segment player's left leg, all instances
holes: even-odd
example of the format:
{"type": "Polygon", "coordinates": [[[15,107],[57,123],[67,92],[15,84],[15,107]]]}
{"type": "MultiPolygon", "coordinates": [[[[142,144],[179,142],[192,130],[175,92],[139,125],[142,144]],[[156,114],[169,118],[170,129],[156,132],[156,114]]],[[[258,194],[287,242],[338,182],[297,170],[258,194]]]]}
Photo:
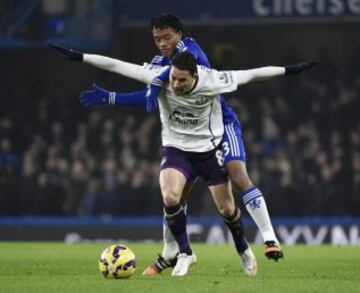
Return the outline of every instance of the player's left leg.
{"type": "Polygon", "coordinates": [[[222,215],[224,222],[229,229],[232,235],[235,245],[237,251],[240,257],[242,265],[246,274],[250,276],[255,276],[257,273],[257,263],[256,258],[251,249],[245,237],[243,224],[241,218],[241,213],[239,208],[235,206],[234,199],[231,191],[231,187],[230,183],[225,183],[223,184],[209,186],[212,196],[220,214],[222,215]]]}
{"type": "Polygon", "coordinates": [[[235,188],[240,194],[247,210],[253,219],[259,229],[266,247],[264,252],[267,258],[276,260],[283,257],[283,254],[271,223],[265,199],[259,189],[254,186],[247,172],[245,161],[246,161],[246,156],[241,134],[240,124],[234,123],[232,124],[225,125],[225,130],[223,138],[222,146],[224,157],[224,164],[231,180],[235,188]]]}
{"type": "Polygon", "coordinates": [[[244,229],[240,215],[240,210],[235,205],[234,198],[231,191],[231,185],[228,177],[223,167],[223,163],[222,159],[221,150],[218,148],[213,151],[196,157],[196,166],[200,176],[202,176],[209,188],[219,212],[222,216],[226,225],[229,229],[233,237],[236,249],[240,257],[245,273],[251,276],[255,275],[257,272],[257,264],[256,259],[244,235],[244,229]]]}

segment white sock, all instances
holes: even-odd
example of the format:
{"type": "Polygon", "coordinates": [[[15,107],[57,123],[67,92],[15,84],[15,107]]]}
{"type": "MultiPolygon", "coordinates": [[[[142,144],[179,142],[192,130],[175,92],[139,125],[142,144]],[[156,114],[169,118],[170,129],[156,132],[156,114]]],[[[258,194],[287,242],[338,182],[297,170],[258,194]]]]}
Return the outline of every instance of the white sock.
{"type": "Polygon", "coordinates": [[[256,187],[252,187],[247,190],[241,194],[242,197],[247,210],[253,219],[257,226],[263,238],[263,242],[268,241],[274,241],[277,243],[279,243],[277,239],[273,228],[270,219],[268,212],[266,203],[264,198],[260,190],[256,187]]]}
{"type": "Polygon", "coordinates": [[[179,249],[178,245],[166,222],[165,218],[164,217],[163,226],[163,249],[162,254],[161,254],[164,259],[167,260],[173,259],[176,255],[178,253],[179,249]]]}

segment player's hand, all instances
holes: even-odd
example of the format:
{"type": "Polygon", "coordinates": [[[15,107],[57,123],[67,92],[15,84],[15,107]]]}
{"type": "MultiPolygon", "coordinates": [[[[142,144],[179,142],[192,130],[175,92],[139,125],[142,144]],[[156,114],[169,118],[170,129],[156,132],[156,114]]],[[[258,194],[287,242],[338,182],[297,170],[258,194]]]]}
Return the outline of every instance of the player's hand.
{"type": "Polygon", "coordinates": [[[79,51],[59,45],[53,43],[49,43],[48,46],[48,47],[56,50],[65,56],[65,58],[69,60],[82,61],[83,59],[83,53],[79,51]]]}
{"type": "Polygon", "coordinates": [[[159,76],[155,77],[147,87],[146,96],[146,110],[149,112],[153,111],[154,109],[158,107],[158,97],[162,88],[163,84],[169,81],[169,79],[170,67],[169,67],[160,74],[159,76]]]}
{"type": "Polygon", "coordinates": [[[290,75],[299,74],[303,71],[312,67],[318,64],[319,62],[317,60],[313,60],[293,65],[286,65],[285,68],[285,75],[290,75]]]}
{"type": "Polygon", "coordinates": [[[93,84],[93,86],[92,90],[85,91],[81,92],[81,94],[79,98],[81,105],[85,107],[90,107],[104,105],[113,105],[115,102],[116,93],[115,92],[111,92],[100,87],[95,84],[93,84]]]}

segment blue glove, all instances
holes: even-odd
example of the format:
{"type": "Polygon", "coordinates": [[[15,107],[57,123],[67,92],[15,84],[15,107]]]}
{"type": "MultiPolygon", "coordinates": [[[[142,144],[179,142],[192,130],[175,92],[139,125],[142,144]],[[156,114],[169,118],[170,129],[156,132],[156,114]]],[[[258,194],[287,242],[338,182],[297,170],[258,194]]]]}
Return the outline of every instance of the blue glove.
{"type": "Polygon", "coordinates": [[[170,66],[164,71],[159,75],[160,76],[155,77],[147,87],[146,96],[146,110],[151,113],[154,109],[158,107],[158,97],[162,88],[163,84],[169,81],[170,66]]]}
{"type": "Polygon", "coordinates": [[[83,53],[79,51],[69,48],[63,47],[63,46],[52,43],[50,43],[49,42],[48,47],[56,50],[65,56],[65,58],[69,60],[82,61],[83,59],[83,53]]]}
{"type": "Polygon", "coordinates": [[[297,64],[292,65],[288,65],[284,66],[285,68],[285,75],[290,75],[299,74],[304,70],[308,69],[318,64],[319,62],[315,60],[311,60],[313,61],[309,61],[297,64]]]}
{"type": "Polygon", "coordinates": [[[116,94],[115,92],[111,92],[100,87],[95,84],[93,84],[93,89],[88,91],[85,91],[81,92],[81,94],[79,98],[81,105],[85,107],[89,107],[101,105],[111,105],[115,104],[115,100],[116,94]]]}

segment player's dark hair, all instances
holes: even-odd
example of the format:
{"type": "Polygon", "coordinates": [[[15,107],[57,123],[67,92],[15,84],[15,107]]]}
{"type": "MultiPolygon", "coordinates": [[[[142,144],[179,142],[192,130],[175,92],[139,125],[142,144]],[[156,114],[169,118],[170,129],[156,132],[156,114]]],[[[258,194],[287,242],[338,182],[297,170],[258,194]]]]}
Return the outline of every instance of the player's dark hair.
{"type": "Polygon", "coordinates": [[[162,14],[158,16],[151,19],[150,24],[151,30],[156,29],[172,28],[173,29],[177,32],[183,32],[184,30],[183,26],[179,17],[175,15],[171,14],[162,14]]]}
{"type": "Polygon", "coordinates": [[[181,70],[186,70],[190,72],[190,74],[195,75],[197,72],[197,61],[193,54],[190,53],[185,51],[178,54],[173,58],[172,62],[172,66],[173,66],[181,70]]]}

